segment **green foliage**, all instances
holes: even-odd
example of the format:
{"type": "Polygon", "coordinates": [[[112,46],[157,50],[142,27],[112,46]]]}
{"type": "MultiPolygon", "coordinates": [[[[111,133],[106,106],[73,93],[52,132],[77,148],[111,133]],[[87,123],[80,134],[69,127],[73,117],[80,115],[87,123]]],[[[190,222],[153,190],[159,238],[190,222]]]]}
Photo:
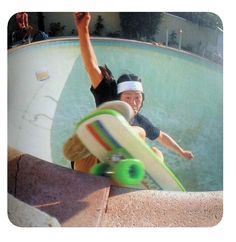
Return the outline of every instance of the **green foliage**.
{"type": "Polygon", "coordinates": [[[156,12],[121,12],[120,15],[121,26],[122,28],[124,37],[128,38],[152,40],[153,36],[158,32],[158,25],[160,24],[162,16],[162,13],[156,12]]]}
{"type": "Polygon", "coordinates": [[[173,30],[169,36],[169,40],[168,45],[171,46],[177,46],[178,42],[177,44],[177,33],[174,31],[173,30]]]}
{"type": "Polygon", "coordinates": [[[98,15],[96,24],[95,25],[95,29],[93,33],[95,35],[101,36],[101,33],[104,27],[104,26],[102,22],[103,22],[103,18],[100,16],[102,15],[98,15]]]}
{"type": "Polygon", "coordinates": [[[55,22],[51,23],[50,22],[49,31],[49,36],[59,36],[63,35],[63,32],[65,28],[65,26],[61,26],[61,23],[60,22],[54,23],[55,22]]]}
{"type": "Polygon", "coordinates": [[[223,25],[221,20],[220,17],[213,13],[207,12],[169,12],[174,15],[179,16],[188,20],[200,26],[215,28],[219,27],[219,28],[223,29],[223,25]]]}

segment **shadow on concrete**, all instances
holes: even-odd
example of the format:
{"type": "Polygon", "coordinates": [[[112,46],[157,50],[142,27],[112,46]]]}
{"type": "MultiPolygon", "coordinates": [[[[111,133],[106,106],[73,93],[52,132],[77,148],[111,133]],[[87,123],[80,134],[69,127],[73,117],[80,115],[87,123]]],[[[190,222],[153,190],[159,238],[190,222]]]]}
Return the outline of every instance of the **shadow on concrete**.
{"type": "Polygon", "coordinates": [[[101,218],[106,208],[110,187],[110,181],[106,178],[93,176],[88,174],[77,172],[39,159],[27,154],[22,154],[8,162],[8,192],[20,200],[43,211],[52,216],[58,219],[58,220],[62,226],[99,226],[101,218]]]}
{"type": "Polygon", "coordinates": [[[123,187],[115,186],[111,186],[109,197],[112,197],[124,194],[133,192],[142,191],[147,190],[143,188],[129,187],[123,187]]]}

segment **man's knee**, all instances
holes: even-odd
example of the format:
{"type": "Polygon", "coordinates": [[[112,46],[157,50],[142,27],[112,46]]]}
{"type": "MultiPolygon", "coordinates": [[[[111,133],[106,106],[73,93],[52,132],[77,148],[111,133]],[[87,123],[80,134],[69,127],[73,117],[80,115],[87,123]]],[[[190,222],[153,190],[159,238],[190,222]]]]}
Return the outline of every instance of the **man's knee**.
{"type": "Polygon", "coordinates": [[[153,146],[152,149],[155,153],[161,160],[162,161],[164,161],[164,157],[162,152],[157,148],[153,146]]]}
{"type": "Polygon", "coordinates": [[[77,135],[73,135],[67,140],[63,146],[63,152],[66,159],[73,161],[79,160],[85,158],[91,154],[84,145],[78,137],[77,135]]]}
{"type": "Polygon", "coordinates": [[[146,133],[144,129],[138,126],[132,126],[134,129],[143,140],[145,140],[146,136],[146,133]]]}
{"type": "Polygon", "coordinates": [[[98,160],[95,156],[91,155],[83,159],[75,161],[73,165],[73,169],[77,171],[88,173],[89,173],[90,170],[92,166],[93,166],[98,163],[100,162],[98,160]]]}

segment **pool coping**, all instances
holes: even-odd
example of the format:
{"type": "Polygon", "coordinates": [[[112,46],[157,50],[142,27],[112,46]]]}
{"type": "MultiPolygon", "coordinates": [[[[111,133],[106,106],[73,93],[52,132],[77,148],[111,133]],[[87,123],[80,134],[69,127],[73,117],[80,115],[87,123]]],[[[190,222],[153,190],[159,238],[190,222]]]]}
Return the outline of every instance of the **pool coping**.
{"type": "MultiPolygon", "coordinates": [[[[155,48],[168,49],[166,50],[172,51],[176,53],[185,54],[189,56],[191,56],[195,58],[198,58],[211,64],[214,64],[223,67],[221,64],[217,63],[197,54],[180,49],[178,49],[168,46],[158,44],[155,42],[149,42],[136,40],[120,38],[102,37],[93,37],[92,35],[91,40],[94,41],[110,41],[128,43],[143,45],[149,46],[155,48]]],[[[10,54],[19,49],[24,48],[30,46],[48,43],[50,42],[63,41],[72,41],[77,40],[79,45],[79,37],[77,36],[59,36],[57,37],[50,37],[46,40],[38,41],[33,42],[16,46],[9,49],[8,50],[8,54],[10,54]]]]}

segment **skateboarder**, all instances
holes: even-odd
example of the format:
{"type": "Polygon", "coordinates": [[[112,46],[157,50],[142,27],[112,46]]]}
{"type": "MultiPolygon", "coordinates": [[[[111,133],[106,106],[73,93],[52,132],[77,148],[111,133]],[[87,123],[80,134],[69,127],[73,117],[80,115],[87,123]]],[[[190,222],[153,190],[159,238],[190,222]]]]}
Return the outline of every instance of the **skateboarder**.
{"type": "MultiPolygon", "coordinates": [[[[95,53],[90,40],[89,29],[89,24],[92,16],[88,13],[79,13],[74,13],[76,27],[79,35],[81,53],[85,67],[91,83],[91,92],[93,93],[97,107],[104,102],[118,99],[127,103],[131,106],[135,114],[134,118],[129,122],[137,131],[143,139],[148,138],[151,140],[156,140],[164,146],[186,159],[190,160],[194,157],[191,151],[185,150],[180,147],[174,139],[154,125],[145,117],[139,113],[139,112],[142,107],[144,99],[144,93],[141,80],[139,77],[134,74],[125,74],[119,77],[117,81],[114,78],[111,72],[106,65],[102,67],[98,65],[95,53]]],[[[88,161],[80,161],[80,157],[75,155],[82,154],[82,149],[85,153],[86,148],[81,146],[77,137],[73,135],[66,143],[64,147],[64,153],[67,158],[74,161],[74,169],[82,170],[85,165],[86,167],[86,172],[96,160],[91,157],[87,157],[88,161]]],[[[152,147],[153,151],[159,156],[161,160],[164,160],[162,152],[156,147],[152,147]]]]}

